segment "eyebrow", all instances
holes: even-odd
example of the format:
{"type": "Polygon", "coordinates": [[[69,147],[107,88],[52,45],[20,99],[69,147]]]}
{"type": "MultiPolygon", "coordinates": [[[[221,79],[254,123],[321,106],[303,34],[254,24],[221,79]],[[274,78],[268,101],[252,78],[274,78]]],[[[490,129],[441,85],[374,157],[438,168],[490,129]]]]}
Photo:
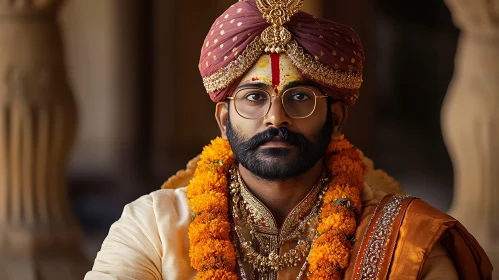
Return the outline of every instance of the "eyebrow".
{"type": "Polygon", "coordinates": [[[246,83],[237,87],[236,90],[242,89],[250,87],[255,87],[263,89],[266,89],[270,87],[268,84],[261,82],[255,82],[251,83],[246,83]]]}
{"type": "Polygon", "coordinates": [[[312,84],[311,82],[307,81],[291,81],[283,86],[282,91],[284,91],[290,88],[296,87],[299,86],[311,86],[312,84]]]}
{"type": "MultiPolygon", "coordinates": [[[[282,91],[284,91],[290,88],[296,87],[299,86],[309,86],[313,85],[312,82],[308,81],[292,81],[284,85],[282,91]]],[[[262,82],[255,82],[251,83],[248,83],[241,85],[235,89],[237,90],[242,89],[250,87],[255,87],[263,89],[267,89],[271,87],[267,84],[262,82]]]]}

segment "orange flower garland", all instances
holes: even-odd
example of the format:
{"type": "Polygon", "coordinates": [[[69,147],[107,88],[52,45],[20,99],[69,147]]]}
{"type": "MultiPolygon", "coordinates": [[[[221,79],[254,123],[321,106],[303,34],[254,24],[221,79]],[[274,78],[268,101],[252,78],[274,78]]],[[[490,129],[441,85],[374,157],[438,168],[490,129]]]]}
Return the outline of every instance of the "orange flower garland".
{"type": "MultiPolygon", "coordinates": [[[[228,141],[218,137],[203,149],[194,177],[190,182],[187,188],[187,195],[194,219],[189,228],[190,249],[189,254],[192,267],[199,271],[195,279],[239,279],[234,272],[236,260],[235,249],[229,238],[230,228],[228,213],[228,184],[227,175],[230,168],[235,161],[228,141]]],[[[332,141],[328,148],[326,156],[326,164],[332,175],[328,190],[324,196],[317,229],[319,236],[316,240],[308,258],[310,279],[341,279],[344,269],[348,266],[356,229],[356,214],[361,214],[361,205],[360,194],[363,184],[363,176],[367,169],[362,162],[360,153],[346,140],[342,137],[339,141],[332,141]]]]}
{"type": "Polygon", "coordinates": [[[360,153],[342,136],[339,141],[333,141],[330,143],[326,157],[326,164],[331,173],[332,177],[329,187],[324,197],[320,212],[318,231],[319,236],[316,240],[308,258],[309,268],[309,279],[341,279],[344,270],[348,267],[353,245],[355,233],[357,227],[356,214],[360,215],[362,206],[360,196],[364,181],[363,176],[367,171],[367,167],[362,163],[360,153]]]}
{"type": "Polygon", "coordinates": [[[187,195],[194,219],[189,228],[189,235],[190,247],[189,254],[192,267],[199,271],[195,279],[217,279],[238,280],[237,276],[234,272],[236,257],[235,249],[229,238],[230,228],[228,213],[228,187],[227,176],[230,166],[235,162],[229,143],[221,138],[217,138],[204,148],[194,175],[187,188],[187,195]]]}

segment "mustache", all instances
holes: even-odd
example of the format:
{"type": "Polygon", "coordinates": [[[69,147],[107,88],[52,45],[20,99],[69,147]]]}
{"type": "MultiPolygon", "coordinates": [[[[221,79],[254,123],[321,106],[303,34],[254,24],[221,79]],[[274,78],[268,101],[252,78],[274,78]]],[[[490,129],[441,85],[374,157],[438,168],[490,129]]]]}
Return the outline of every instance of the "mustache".
{"type": "Polygon", "coordinates": [[[241,145],[243,150],[248,151],[257,149],[261,145],[271,140],[275,137],[279,137],[291,144],[296,146],[300,149],[304,149],[308,143],[308,140],[301,134],[290,131],[286,128],[275,128],[273,127],[266,130],[255,135],[241,145]]]}

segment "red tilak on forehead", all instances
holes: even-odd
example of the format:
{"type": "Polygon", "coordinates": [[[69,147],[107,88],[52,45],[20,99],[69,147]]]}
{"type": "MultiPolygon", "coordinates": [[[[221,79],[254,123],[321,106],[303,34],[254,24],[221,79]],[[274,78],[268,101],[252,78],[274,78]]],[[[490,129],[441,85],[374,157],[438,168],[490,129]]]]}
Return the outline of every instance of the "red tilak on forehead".
{"type": "Polygon", "coordinates": [[[271,59],[271,63],[272,79],[272,86],[275,88],[277,88],[280,82],[280,55],[276,53],[271,53],[270,55],[271,59]]]}

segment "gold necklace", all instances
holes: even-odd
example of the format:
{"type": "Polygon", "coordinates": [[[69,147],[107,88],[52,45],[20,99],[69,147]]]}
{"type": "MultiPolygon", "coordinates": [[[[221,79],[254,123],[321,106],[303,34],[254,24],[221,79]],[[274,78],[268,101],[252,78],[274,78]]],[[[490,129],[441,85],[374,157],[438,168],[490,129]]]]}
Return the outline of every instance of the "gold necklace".
{"type": "Polygon", "coordinates": [[[317,236],[315,229],[305,240],[297,237],[303,235],[303,231],[310,220],[317,216],[321,205],[323,196],[327,190],[328,184],[326,184],[329,180],[323,171],[321,178],[318,183],[323,187],[316,203],[309,213],[298,225],[294,235],[296,236],[297,244],[295,248],[290,250],[282,255],[272,252],[267,256],[262,255],[255,250],[251,241],[247,241],[242,232],[242,228],[240,223],[245,226],[250,230],[250,234],[254,235],[255,227],[252,220],[242,214],[240,203],[244,200],[240,193],[242,184],[244,184],[235,165],[230,170],[230,191],[232,198],[232,213],[234,220],[234,230],[239,240],[239,244],[240,248],[243,252],[244,260],[248,262],[253,269],[259,272],[267,272],[270,270],[277,271],[283,268],[295,266],[304,258],[307,257],[313,242],[317,236]]]}

